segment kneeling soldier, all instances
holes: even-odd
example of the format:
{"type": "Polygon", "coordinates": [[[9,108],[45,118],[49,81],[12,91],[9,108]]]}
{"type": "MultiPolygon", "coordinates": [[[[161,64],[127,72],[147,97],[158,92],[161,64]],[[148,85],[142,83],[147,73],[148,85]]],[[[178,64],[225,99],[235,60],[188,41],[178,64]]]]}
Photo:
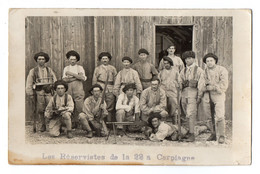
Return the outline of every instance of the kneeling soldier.
{"type": "Polygon", "coordinates": [[[68,139],[73,137],[71,133],[71,113],[72,113],[74,109],[74,105],[72,97],[68,94],[64,93],[68,90],[68,86],[65,81],[59,80],[54,83],[54,88],[57,94],[54,95],[51,99],[46,108],[45,114],[45,118],[50,119],[49,127],[49,131],[50,135],[56,137],[60,135],[60,130],[63,124],[65,124],[67,129],[67,135],[68,139]]]}
{"type": "MultiPolygon", "coordinates": [[[[126,84],[122,91],[125,93],[121,93],[118,98],[118,100],[116,104],[116,118],[117,122],[132,121],[139,120],[140,116],[139,99],[134,94],[134,90],[136,89],[135,84],[131,83],[132,84],[126,84]]],[[[117,128],[118,129],[117,132],[119,135],[123,135],[122,128],[123,130],[123,126],[122,125],[118,125],[117,128]]]]}
{"type": "Polygon", "coordinates": [[[93,137],[93,133],[91,127],[93,127],[97,136],[103,136],[105,135],[104,131],[105,127],[103,126],[106,126],[102,124],[102,120],[108,115],[107,106],[105,102],[105,100],[103,104],[101,104],[102,98],[101,94],[103,90],[103,88],[98,84],[94,84],[89,91],[92,95],[93,96],[89,96],[84,102],[83,108],[83,112],[79,114],[79,118],[81,125],[82,123],[82,128],[88,132],[86,136],[89,138],[93,137]],[[102,112],[101,117],[103,118],[100,118],[100,112],[102,112]]]}
{"type": "Polygon", "coordinates": [[[204,71],[199,67],[195,63],[195,53],[192,51],[187,51],[183,53],[182,57],[183,59],[186,63],[186,68],[181,71],[180,75],[182,83],[182,88],[181,101],[183,109],[187,119],[188,119],[189,131],[189,135],[187,139],[184,141],[191,142],[195,141],[194,131],[195,123],[197,115],[197,107],[201,100],[203,93],[203,88],[205,83],[204,76],[204,71]]]}

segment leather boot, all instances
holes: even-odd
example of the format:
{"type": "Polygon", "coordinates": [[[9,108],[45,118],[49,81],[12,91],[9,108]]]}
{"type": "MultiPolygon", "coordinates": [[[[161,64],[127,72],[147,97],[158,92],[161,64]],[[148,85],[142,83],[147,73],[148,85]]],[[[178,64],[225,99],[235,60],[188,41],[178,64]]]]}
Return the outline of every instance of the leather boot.
{"type": "Polygon", "coordinates": [[[73,136],[71,132],[71,130],[67,130],[67,138],[71,139],[72,137],[73,139],[73,136]]]}
{"type": "Polygon", "coordinates": [[[214,133],[213,132],[207,140],[208,141],[216,141],[216,134],[214,133]]]}
{"type": "Polygon", "coordinates": [[[195,137],[194,133],[190,133],[190,136],[186,139],[184,139],[184,142],[194,142],[195,141],[195,137]]]}
{"type": "Polygon", "coordinates": [[[86,135],[87,138],[92,138],[93,136],[93,132],[91,131],[89,131],[86,135]]]}
{"type": "Polygon", "coordinates": [[[41,132],[45,132],[46,130],[46,125],[44,124],[43,123],[40,129],[41,132]]]}
{"type": "Polygon", "coordinates": [[[221,144],[225,143],[225,137],[224,136],[220,136],[218,140],[218,143],[221,144]]]}

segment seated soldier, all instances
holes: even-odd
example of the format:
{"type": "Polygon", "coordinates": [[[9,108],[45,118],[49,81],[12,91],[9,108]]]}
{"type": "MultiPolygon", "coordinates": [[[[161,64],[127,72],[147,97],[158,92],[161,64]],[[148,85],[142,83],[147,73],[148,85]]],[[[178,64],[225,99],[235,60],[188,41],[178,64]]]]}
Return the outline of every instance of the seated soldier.
{"type": "Polygon", "coordinates": [[[142,114],[141,119],[146,122],[148,121],[149,115],[151,112],[159,113],[164,120],[166,120],[167,115],[168,117],[168,113],[166,110],[166,105],[167,103],[166,98],[166,94],[164,90],[160,88],[160,80],[157,78],[159,77],[153,77],[151,83],[151,87],[150,87],[146,89],[141,93],[140,102],[140,108],[142,112],[142,114]]]}
{"type": "Polygon", "coordinates": [[[67,129],[67,135],[68,139],[73,137],[71,133],[71,113],[72,113],[74,109],[74,105],[72,97],[68,94],[64,93],[68,90],[68,86],[65,81],[59,80],[54,83],[54,88],[57,94],[54,95],[50,100],[46,108],[45,113],[45,117],[50,120],[49,127],[49,131],[50,135],[56,137],[60,135],[60,130],[63,124],[65,124],[67,129]]]}
{"type": "Polygon", "coordinates": [[[97,136],[105,136],[105,130],[106,128],[103,120],[108,114],[108,112],[106,108],[107,107],[105,102],[105,100],[103,104],[101,103],[102,99],[102,96],[101,96],[103,89],[99,84],[94,84],[89,91],[90,94],[92,94],[92,96],[89,96],[84,102],[83,108],[83,112],[79,114],[79,118],[80,122],[82,125],[82,129],[88,131],[87,135],[85,135],[89,138],[93,137],[93,133],[91,127],[94,129],[97,136]],[[101,114],[99,113],[102,112],[101,114]]]}
{"type": "MultiPolygon", "coordinates": [[[[127,121],[132,122],[136,120],[139,120],[140,115],[139,100],[134,94],[134,89],[135,91],[136,87],[134,83],[129,83],[131,84],[126,84],[124,88],[122,89],[124,93],[121,93],[118,98],[116,105],[116,118],[117,122],[122,122],[127,121]]],[[[117,127],[117,131],[118,135],[123,135],[123,130],[122,132],[123,127],[122,125],[118,125],[117,127]]]]}

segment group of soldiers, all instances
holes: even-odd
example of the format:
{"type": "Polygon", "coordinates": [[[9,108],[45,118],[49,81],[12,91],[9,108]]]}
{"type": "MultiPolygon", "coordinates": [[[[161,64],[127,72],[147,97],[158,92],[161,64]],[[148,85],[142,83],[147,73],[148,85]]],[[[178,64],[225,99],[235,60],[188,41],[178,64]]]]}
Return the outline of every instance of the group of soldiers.
{"type": "MultiPolygon", "coordinates": [[[[172,45],[167,48],[168,55],[163,57],[160,62],[158,70],[149,62],[149,52],[143,48],[138,51],[140,61],[133,64],[133,60],[127,56],[122,58],[123,69],[118,72],[115,67],[109,64],[112,58],[110,52],[103,52],[99,54],[98,58],[100,65],[95,68],[92,81],[92,86],[88,93],[92,94],[84,100],[85,94],[83,87],[83,82],[87,80],[84,68],[76,63],[80,60],[80,55],[75,51],[70,51],[65,55],[71,64],[64,68],[63,75],[61,80],[57,80],[55,74],[51,68],[44,64],[49,61],[50,57],[46,53],[42,52],[35,54],[34,58],[38,65],[34,68],[30,70],[26,84],[26,92],[35,103],[36,108],[36,112],[39,117],[40,129],[41,132],[48,131],[51,136],[59,136],[62,131],[66,132],[68,138],[72,138],[72,127],[80,128],[86,131],[86,137],[90,138],[94,136],[106,136],[109,128],[108,122],[128,122],[141,123],[142,127],[140,130],[150,141],[161,141],[165,139],[174,140],[182,140],[188,142],[196,141],[194,132],[198,110],[198,106],[202,101],[205,102],[203,109],[207,114],[214,114],[211,126],[211,134],[207,141],[217,141],[220,143],[225,143],[225,95],[228,85],[228,72],[224,67],[217,64],[218,60],[217,56],[211,53],[206,54],[203,58],[203,61],[206,65],[204,70],[199,67],[195,60],[195,53],[192,51],[187,51],[182,54],[182,59],[175,55],[176,45],[172,45]],[[187,129],[180,125],[180,118],[181,106],[187,122],[187,129]],[[211,101],[213,108],[210,104],[211,101]]],[[[131,130],[131,126],[127,126],[118,124],[116,128],[117,134],[123,136],[126,129],[131,130]]]]}

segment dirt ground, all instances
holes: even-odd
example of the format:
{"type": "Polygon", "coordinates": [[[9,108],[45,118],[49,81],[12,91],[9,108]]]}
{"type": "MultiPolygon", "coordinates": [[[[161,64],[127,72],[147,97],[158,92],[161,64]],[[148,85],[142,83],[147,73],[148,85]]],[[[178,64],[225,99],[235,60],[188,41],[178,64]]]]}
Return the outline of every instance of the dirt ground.
{"type": "Polygon", "coordinates": [[[32,125],[26,125],[26,143],[33,144],[109,144],[128,145],[132,145],[155,146],[181,146],[207,147],[217,146],[220,147],[227,147],[231,145],[232,141],[232,125],[231,121],[226,121],[226,142],[223,144],[218,144],[217,142],[213,141],[210,142],[205,140],[210,136],[210,132],[208,131],[197,136],[196,137],[196,141],[191,143],[165,140],[162,142],[152,142],[148,140],[136,140],[135,137],[143,137],[142,133],[127,133],[127,136],[125,135],[121,137],[116,135],[116,144],[115,142],[115,138],[112,132],[108,138],[104,137],[98,137],[88,138],[85,136],[86,132],[79,129],[75,129],[72,133],[74,137],[71,139],[67,138],[65,133],[63,133],[58,137],[50,137],[48,132],[41,132],[33,133],[32,125]]]}

